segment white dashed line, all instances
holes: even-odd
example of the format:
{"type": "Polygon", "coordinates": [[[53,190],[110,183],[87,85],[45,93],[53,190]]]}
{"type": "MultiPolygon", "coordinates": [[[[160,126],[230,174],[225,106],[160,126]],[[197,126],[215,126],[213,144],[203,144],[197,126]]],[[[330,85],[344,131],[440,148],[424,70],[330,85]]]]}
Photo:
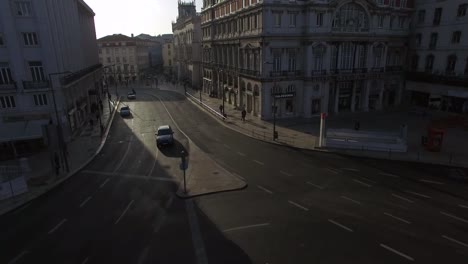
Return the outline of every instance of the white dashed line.
{"type": "Polygon", "coordinates": [[[421,197],[430,199],[431,197],[426,195],[411,191],[407,190],[404,192],[411,194],[421,197]]]}
{"type": "Polygon", "coordinates": [[[257,185],[258,188],[270,194],[273,194],[273,192],[259,185],[257,185]]]}
{"type": "Polygon", "coordinates": [[[228,149],[232,149],[231,148],[229,145],[225,144],[223,144],[224,147],[228,149]]]}
{"type": "Polygon", "coordinates": [[[305,211],[309,211],[309,209],[301,205],[289,200],[288,202],[293,205],[305,211]]]}
{"type": "Polygon", "coordinates": [[[264,165],[264,163],[257,160],[254,160],[252,161],[260,165],[264,165]]]}
{"type": "Polygon", "coordinates": [[[131,144],[133,137],[134,136],[130,136],[130,137],[127,148],[117,167],[113,170],[113,172],[117,172],[120,169],[124,162],[130,150],[131,144]]]}
{"type": "Polygon", "coordinates": [[[466,223],[468,223],[468,220],[462,218],[448,213],[444,212],[441,211],[440,213],[444,215],[460,221],[466,223]]]}
{"type": "Polygon", "coordinates": [[[312,186],[321,190],[323,190],[325,187],[318,185],[315,184],[310,182],[305,182],[308,184],[312,186]]]}
{"type": "Polygon", "coordinates": [[[468,244],[464,243],[460,241],[444,235],[442,235],[442,237],[448,240],[463,246],[466,247],[468,247],[468,244]]]}
{"type": "Polygon", "coordinates": [[[405,254],[390,247],[384,244],[380,244],[380,246],[394,253],[411,261],[413,261],[415,260],[411,257],[405,254]]]}
{"type": "Polygon", "coordinates": [[[342,168],[342,170],[352,171],[355,172],[359,172],[360,170],[359,169],[349,168],[342,168]]]}
{"type": "Polygon", "coordinates": [[[446,183],[435,181],[423,179],[420,179],[419,181],[427,183],[442,185],[443,185],[446,183]]]}
{"type": "Polygon", "coordinates": [[[99,187],[99,188],[103,188],[105,184],[109,181],[109,178],[107,178],[99,187]]]}
{"type": "Polygon", "coordinates": [[[329,219],[328,220],[329,222],[335,224],[335,225],[340,227],[350,232],[354,232],[353,231],[352,229],[341,224],[333,220],[329,219]]]}
{"type": "Polygon", "coordinates": [[[53,233],[58,229],[60,228],[60,226],[64,224],[67,220],[68,219],[62,219],[57,225],[48,232],[49,235],[53,233]]]}
{"type": "Polygon", "coordinates": [[[413,203],[415,202],[411,200],[401,196],[394,194],[391,195],[402,200],[412,203],[413,203]]]}
{"type": "Polygon", "coordinates": [[[116,221],[115,224],[119,224],[118,223],[129,209],[132,204],[134,201],[135,200],[131,200],[127,207],[126,208],[120,216],[116,221]]]}
{"type": "Polygon", "coordinates": [[[395,215],[390,214],[385,212],[384,214],[390,217],[405,223],[407,224],[411,224],[411,222],[402,218],[394,216],[395,215]]]}
{"type": "Polygon", "coordinates": [[[345,196],[341,196],[341,198],[348,200],[359,205],[362,205],[362,203],[360,202],[345,196]]]}
{"type": "Polygon", "coordinates": [[[159,151],[157,147],[156,150],[154,161],[152,166],[147,176],[150,177],[152,174],[155,168],[157,161],[159,151]]]}
{"type": "Polygon", "coordinates": [[[9,262],[7,263],[10,264],[15,264],[22,258],[30,252],[28,251],[24,251],[22,252],[17,256],[9,262]]]}
{"type": "Polygon", "coordinates": [[[267,226],[271,224],[269,223],[261,223],[263,224],[258,224],[242,226],[233,228],[231,228],[223,230],[223,232],[228,232],[241,230],[253,228],[267,226]]]}
{"type": "Polygon", "coordinates": [[[466,209],[468,209],[468,206],[466,205],[464,205],[460,204],[459,207],[466,209]]]}
{"type": "Polygon", "coordinates": [[[374,184],[377,184],[377,182],[362,176],[357,176],[363,180],[367,181],[374,184]]]}
{"type": "Polygon", "coordinates": [[[385,173],[382,172],[378,174],[381,175],[395,178],[399,178],[399,176],[389,173],[385,173]]]}
{"type": "Polygon", "coordinates": [[[238,155],[245,157],[247,155],[241,152],[237,152],[238,155]]]}
{"type": "Polygon", "coordinates": [[[281,174],[291,177],[292,175],[292,174],[282,171],[280,171],[281,174]]]}
{"type": "Polygon", "coordinates": [[[339,174],[339,171],[334,169],[328,168],[326,168],[326,170],[334,174],[339,174]]]}
{"type": "Polygon", "coordinates": [[[93,197],[89,196],[80,204],[80,208],[81,208],[93,197]]]}
{"type": "Polygon", "coordinates": [[[353,179],[353,181],[367,187],[372,187],[372,185],[365,183],[356,179],[353,179]]]}

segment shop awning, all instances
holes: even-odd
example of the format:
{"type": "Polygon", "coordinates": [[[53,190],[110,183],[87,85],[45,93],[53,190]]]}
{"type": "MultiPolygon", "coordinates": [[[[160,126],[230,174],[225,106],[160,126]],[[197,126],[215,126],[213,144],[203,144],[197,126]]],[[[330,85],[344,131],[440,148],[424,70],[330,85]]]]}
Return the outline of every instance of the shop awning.
{"type": "Polygon", "coordinates": [[[48,124],[49,120],[34,120],[30,121],[5,123],[2,124],[2,128],[0,131],[0,142],[18,141],[25,140],[38,139],[43,137],[42,130],[42,125],[48,124]]]}
{"type": "Polygon", "coordinates": [[[425,83],[421,82],[407,81],[406,84],[406,89],[412,91],[427,93],[437,95],[454,97],[463,98],[468,98],[468,88],[439,84],[425,83]]]}

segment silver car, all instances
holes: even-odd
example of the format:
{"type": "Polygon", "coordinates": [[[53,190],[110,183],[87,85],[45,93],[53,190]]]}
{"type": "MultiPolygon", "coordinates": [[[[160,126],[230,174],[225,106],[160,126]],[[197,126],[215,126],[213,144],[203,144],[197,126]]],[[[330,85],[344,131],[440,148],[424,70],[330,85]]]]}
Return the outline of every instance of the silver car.
{"type": "Polygon", "coordinates": [[[160,147],[166,145],[171,145],[174,143],[174,139],[173,135],[174,133],[172,129],[169,125],[165,125],[158,127],[156,135],[156,142],[158,147],[160,147]]]}

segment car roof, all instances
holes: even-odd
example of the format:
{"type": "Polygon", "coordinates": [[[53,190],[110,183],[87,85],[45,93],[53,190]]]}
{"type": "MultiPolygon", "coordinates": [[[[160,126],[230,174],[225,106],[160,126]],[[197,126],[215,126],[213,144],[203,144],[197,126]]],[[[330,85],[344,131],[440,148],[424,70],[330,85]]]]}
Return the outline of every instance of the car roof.
{"type": "Polygon", "coordinates": [[[129,109],[129,106],[124,106],[122,107],[120,108],[122,109],[129,109]]]}
{"type": "Polygon", "coordinates": [[[172,128],[168,125],[161,125],[163,126],[159,126],[157,130],[167,130],[172,128]]]}

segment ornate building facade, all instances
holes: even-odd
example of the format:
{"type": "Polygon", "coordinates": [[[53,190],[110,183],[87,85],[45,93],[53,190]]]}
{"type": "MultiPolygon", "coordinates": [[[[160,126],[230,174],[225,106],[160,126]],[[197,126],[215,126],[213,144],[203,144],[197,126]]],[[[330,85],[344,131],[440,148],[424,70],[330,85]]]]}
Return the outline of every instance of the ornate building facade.
{"type": "Polygon", "coordinates": [[[297,117],[311,117],[322,112],[333,113],[377,110],[398,105],[404,97],[404,78],[403,67],[407,53],[407,42],[412,4],[404,0],[314,0],[205,0],[201,13],[203,68],[203,92],[215,95],[236,107],[245,108],[250,115],[265,119],[272,118],[274,108],[278,118],[297,117]]]}

